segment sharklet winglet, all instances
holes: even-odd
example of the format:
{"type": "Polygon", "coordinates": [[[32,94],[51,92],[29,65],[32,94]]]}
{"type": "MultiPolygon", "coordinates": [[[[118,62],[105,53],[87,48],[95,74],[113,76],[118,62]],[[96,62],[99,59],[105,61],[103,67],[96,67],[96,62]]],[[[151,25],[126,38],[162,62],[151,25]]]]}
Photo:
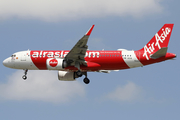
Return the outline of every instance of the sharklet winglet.
{"type": "Polygon", "coordinates": [[[91,33],[95,25],[92,25],[92,26],[87,32],[85,35],[90,36],[91,33]]]}

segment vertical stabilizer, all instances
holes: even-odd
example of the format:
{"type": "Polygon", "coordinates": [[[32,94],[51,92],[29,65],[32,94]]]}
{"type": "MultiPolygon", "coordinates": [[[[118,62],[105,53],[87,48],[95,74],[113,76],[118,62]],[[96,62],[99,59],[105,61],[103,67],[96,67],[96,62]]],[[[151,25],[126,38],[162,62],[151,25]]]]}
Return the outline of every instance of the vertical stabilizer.
{"type": "Polygon", "coordinates": [[[151,55],[153,54],[162,48],[167,48],[168,46],[169,40],[172,32],[173,26],[175,24],[164,24],[164,25],[154,36],[141,50],[144,53],[143,56],[144,57],[148,60],[149,60],[150,56],[151,55]]]}

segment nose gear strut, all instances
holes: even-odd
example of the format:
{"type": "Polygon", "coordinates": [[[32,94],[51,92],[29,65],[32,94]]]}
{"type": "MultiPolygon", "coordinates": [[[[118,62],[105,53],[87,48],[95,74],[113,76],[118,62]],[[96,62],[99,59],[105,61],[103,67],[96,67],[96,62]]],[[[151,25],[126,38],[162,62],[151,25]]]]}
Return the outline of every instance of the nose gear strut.
{"type": "Polygon", "coordinates": [[[28,70],[29,69],[25,69],[24,71],[24,75],[22,77],[25,81],[27,79],[27,75],[26,77],[28,70]]]}

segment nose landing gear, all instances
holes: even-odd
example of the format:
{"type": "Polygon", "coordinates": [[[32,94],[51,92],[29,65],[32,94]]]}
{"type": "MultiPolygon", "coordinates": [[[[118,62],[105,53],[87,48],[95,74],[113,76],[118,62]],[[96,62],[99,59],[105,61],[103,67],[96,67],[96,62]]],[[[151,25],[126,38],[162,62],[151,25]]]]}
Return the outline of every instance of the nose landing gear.
{"type": "Polygon", "coordinates": [[[22,77],[25,81],[27,79],[27,75],[26,77],[28,70],[29,69],[25,69],[24,71],[24,75],[22,77]]]}

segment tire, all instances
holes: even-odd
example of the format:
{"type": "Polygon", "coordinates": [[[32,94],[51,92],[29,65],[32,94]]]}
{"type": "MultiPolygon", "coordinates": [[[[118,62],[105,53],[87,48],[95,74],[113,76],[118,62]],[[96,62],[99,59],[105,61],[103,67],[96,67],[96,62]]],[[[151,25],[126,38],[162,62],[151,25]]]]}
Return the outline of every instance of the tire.
{"type": "Polygon", "coordinates": [[[24,75],[21,77],[25,80],[28,78],[26,77],[28,76],[24,75]]]}
{"type": "Polygon", "coordinates": [[[78,77],[82,77],[82,73],[79,69],[76,73],[76,74],[78,77]]]}
{"type": "Polygon", "coordinates": [[[89,84],[90,82],[91,81],[87,78],[83,78],[85,79],[83,80],[85,84],[89,84]]]}

